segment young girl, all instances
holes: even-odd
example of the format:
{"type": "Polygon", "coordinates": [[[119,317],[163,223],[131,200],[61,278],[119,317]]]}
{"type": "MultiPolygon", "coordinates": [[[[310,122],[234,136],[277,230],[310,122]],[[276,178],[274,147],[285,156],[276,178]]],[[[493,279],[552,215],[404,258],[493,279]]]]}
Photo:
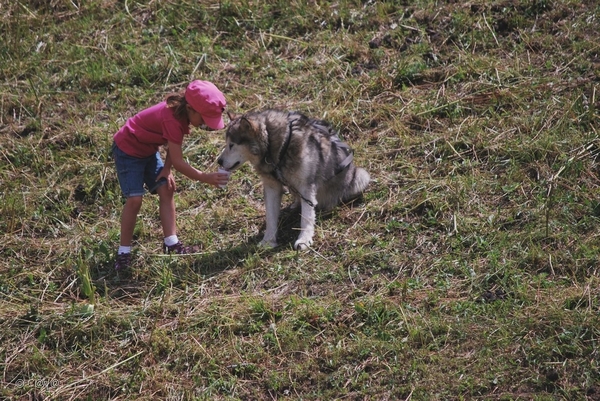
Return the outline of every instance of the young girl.
{"type": "Polygon", "coordinates": [[[163,252],[180,254],[193,253],[196,248],[183,246],[176,234],[176,216],[174,199],[175,183],[171,170],[173,168],[191,179],[201,181],[218,187],[227,183],[228,175],[224,173],[204,173],[187,164],[182,155],[182,144],[184,137],[190,133],[189,125],[196,127],[205,125],[213,129],[220,129],[224,127],[222,116],[226,103],[224,96],[215,85],[209,82],[197,80],[189,84],[184,93],[170,95],[162,102],[140,112],[128,120],[122,128],[114,135],[113,154],[120,186],[126,201],[122,212],[121,223],[120,245],[115,264],[116,270],[127,269],[131,262],[130,254],[134,230],[138,214],[141,207],[145,184],[151,194],[159,194],[159,213],[164,236],[163,252]],[[167,146],[166,156],[164,164],[159,153],[159,146],[167,146]]]}

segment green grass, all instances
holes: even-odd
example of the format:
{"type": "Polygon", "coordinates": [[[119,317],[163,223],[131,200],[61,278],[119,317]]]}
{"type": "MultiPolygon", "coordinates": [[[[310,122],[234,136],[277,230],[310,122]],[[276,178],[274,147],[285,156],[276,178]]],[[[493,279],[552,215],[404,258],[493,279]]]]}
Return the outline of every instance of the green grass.
{"type": "MultiPolygon", "coordinates": [[[[600,399],[598,228],[600,209],[598,110],[600,103],[600,35],[596,28],[600,9],[594,2],[554,1],[433,2],[355,1],[185,1],[120,2],[101,0],[82,2],[0,0],[0,185],[0,326],[0,395],[2,399],[359,400],[409,399],[588,400],[600,399]],[[183,241],[202,245],[202,253],[193,257],[162,257],[157,198],[146,197],[136,226],[132,274],[127,277],[113,273],[122,200],[109,150],[113,133],[134,113],[179,90],[191,79],[209,79],[224,91],[231,111],[238,113],[270,107],[296,109],[331,122],[355,150],[355,162],[369,171],[373,180],[362,201],[319,217],[313,248],[301,254],[291,250],[299,217],[287,211],[282,214],[279,248],[268,250],[256,246],[264,229],[263,191],[249,165],[234,174],[225,192],[177,176],[178,231],[183,241]]],[[[214,171],[224,133],[195,130],[184,146],[186,158],[200,169],[214,171]]]]}

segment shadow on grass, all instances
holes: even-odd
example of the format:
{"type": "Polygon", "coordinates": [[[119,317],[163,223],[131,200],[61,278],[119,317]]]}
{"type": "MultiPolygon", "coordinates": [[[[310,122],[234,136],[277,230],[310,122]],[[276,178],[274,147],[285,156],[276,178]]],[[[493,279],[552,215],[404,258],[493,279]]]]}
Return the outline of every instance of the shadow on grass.
{"type": "Polygon", "coordinates": [[[263,236],[266,227],[264,222],[256,234],[245,243],[198,257],[193,261],[193,268],[196,272],[210,277],[219,274],[228,269],[231,269],[243,264],[248,256],[259,254],[262,259],[266,258],[285,249],[291,249],[293,244],[299,234],[300,209],[287,208],[282,209],[279,221],[278,234],[278,246],[275,248],[260,247],[259,243],[263,236]]]}
{"type": "MultiPolygon", "coordinates": [[[[264,248],[259,245],[266,227],[264,222],[255,235],[249,238],[245,243],[208,253],[200,253],[196,255],[153,255],[137,257],[132,269],[125,271],[115,271],[112,264],[93,269],[92,279],[97,291],[114,298],[129,298],[134,299],[145,294],[154,283],[160,282],[164,274],[173,275],[168,281],[189,281],[191,273],[204,279],[216,276],[227,270],[236,268],[244,265],[248,257],[266,259],[273,255],[285,250],[291,250],[299,234],[300,216],[300,209],[288,206],[282,209],[279,221],[278,232],[278,246],[274,248],[264,248]],[[153,259],[162,258],[161,262],[154,264],[153,259]]],[[[333,212],[317,212],[317,220],[322,221],[335,218],[335,208],[333,212]]]]}

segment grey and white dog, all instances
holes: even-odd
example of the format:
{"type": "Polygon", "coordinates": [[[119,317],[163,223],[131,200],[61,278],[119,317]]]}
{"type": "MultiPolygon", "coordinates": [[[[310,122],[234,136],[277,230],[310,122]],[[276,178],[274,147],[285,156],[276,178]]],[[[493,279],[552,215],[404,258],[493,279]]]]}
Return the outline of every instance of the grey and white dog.
{"type": "Polygon", "coordinates": [[[352,151],[346,143],[340,141],[335,131],[327,122],[310,118],[301,113],[270,109],[258,112],[251,112],[238,117],[230,115],[231,121],[226,130],[226,146],[218,160],[219,165],[226,170],[233,171],[247,161],[252,164],[263,183],[266,214],[266,231],[260,245],[277,246],[277,230],[284,185],[295,198],[294,207],[301,206],[301,230],[293,249],[305,250],[312,245],[315,225],[315,209],[328,211],[339,203],[349,201],[361,195],[369,183],[370,177],[367,171],[354,165],[352,151]]]}

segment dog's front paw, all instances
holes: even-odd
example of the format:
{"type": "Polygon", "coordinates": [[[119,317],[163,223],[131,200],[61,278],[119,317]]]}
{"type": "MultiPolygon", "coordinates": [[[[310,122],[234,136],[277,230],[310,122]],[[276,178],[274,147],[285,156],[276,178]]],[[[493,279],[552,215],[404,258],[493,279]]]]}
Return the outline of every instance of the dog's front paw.
{"type": "Polygon", "coordinates": [[[260,241],[259,246],[265,248],[273,248],[277,247],[278,244],[277,243],[275,240],[271,240],[263,239],[264,240],[260,241]]]}
{"type": "Polygon", "coordinates": [[[313,239],[299,239],[295,242],[294,247],[295,250],[303,251],[308,250],[310,246],[312,246],[313,241],[311,240],[313,239]]]}

